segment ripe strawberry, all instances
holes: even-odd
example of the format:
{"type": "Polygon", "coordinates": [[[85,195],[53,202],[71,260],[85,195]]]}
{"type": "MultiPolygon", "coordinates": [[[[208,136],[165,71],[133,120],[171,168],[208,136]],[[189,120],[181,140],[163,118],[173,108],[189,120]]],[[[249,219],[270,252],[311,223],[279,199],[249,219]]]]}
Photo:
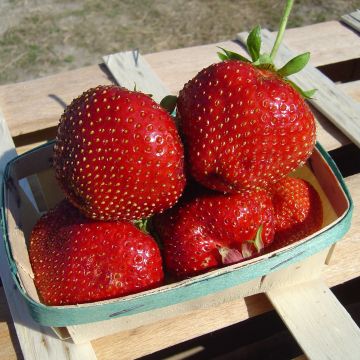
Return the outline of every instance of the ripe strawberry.
{"type": "Polygon", "coordinates": [[[40,218],[31,233],[29,251],[30,258],[35,278],[35,283],[42,301],[48,305],[62,305],[83,303],[102,300],[131,294],[155,287],[161,284],[163,279],[162,261],[160,252],[155,241],[128,222],[103,222],[86,218],[66,200],[40,218]]]}
{"type": "Polygon", "coordinates": [[[57,177],[69,201],[89,217],[102,220],[116,220],[121,219],[130,220],[144,218],[168,208],[174,204],[182,193],[185,183],[183,164],[183,147],[174,123],[168,113],[157,104],[147,95],[112,85],[110,86],[99,86],[85,92],[65,109],[59,123],[54,151],[54,165],[57,177]]]}
{"type": "Polygon", "coordinates": [[[274,238],[274,216],[270,195],[264,190],[257,190],[245,190],[237,194],[226,195],[220,194],[211,194],[203,195],[183,204],[174,207],[163,214],[155,216],[154,221],[155,230],[164,243],[164,259],[168,272],[179,278],[195,275],[222,265],[237,262],[254,255],[264,246],[268,246],[274,238]]]}
{"type": "Polygon", "coordinates": [[[269,252],[281,248],[306,237],[317,231],[321,228],[323,220],[323,210],[321,200],[319,195],[315,189],[308,181],[301,179],[287,177],[282,179],[273,186],[271,190],[272,194],[272,200],[275,212],[275,237],[273,242],[267,250],[269,252]]]}
{"type": "Polygon", "coordinates": [[[309,60],[309,53],[303,54],[293,59],[281,69],[276,70],[272,61],[275,54],[260,54],[260,28],[256,27],[250,34],[248,41],[248,50],[252,57],[252,62],[238,54],[223,50],[225,54],[219,54],[223,62],[214,64],[204,69],[188,82],[180,92],[177,104],[178,115],[187,148],[187,158],[191,172],[195,179],[208,188],[224,192],[236,192],[244,188],[266,187],[275,182],[305,162],[312,152],[315,142],[315,124],[314,117],[299,91],[305,96],[311,96],[313,91],[303,92],[285,77],[302,69],[309,60]]]}

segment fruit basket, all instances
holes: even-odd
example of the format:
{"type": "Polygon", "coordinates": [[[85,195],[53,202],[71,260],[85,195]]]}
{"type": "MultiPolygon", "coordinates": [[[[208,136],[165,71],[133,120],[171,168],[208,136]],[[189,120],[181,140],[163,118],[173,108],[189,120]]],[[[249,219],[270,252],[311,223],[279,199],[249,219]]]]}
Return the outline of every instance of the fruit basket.
{"type": "Polygon", "coordinates": [[[71,337],[74,342],[83,342],[113,333],[134,328],[196,309],[208,307],[237,298],[263,292],[316,277],[328,254],[328,249],[346,233],[350,226],[353,205],[351,198],[338,169],[326,151],[318,143],[313,154],[305,166],[297,170],[294,175],[309,180],[318,191],[322,200],[324,212],[324,218],[321,230],[306,238],[284,248],[241,263],[228,266],[181,281],[170,283],[155,289],[120,298],[81,305],[49,306],[40,303],[33,280],[33,275],[29,259],[27,245],[30,231],[42,212],[52,207],[62,199],[63,195],[56,182],[51,165],[52,161],[53,143],[51,142],[15,158],[9,162],[4,173],[2,215],[8,260],[14,281],[30,311],[31,316],[39,323],[45,326],[53,327],[61,338],[71,337]],[[29,198],[21,188],[27,180],[31,184],[33,199],[29,198]]]}

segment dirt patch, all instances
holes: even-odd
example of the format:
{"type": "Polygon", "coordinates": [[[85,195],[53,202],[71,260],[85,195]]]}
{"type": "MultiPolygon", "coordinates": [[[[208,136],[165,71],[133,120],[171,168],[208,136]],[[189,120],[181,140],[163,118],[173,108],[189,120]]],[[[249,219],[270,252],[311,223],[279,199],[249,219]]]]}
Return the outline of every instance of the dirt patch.
{"type": "MultiPolygon", "coordinates": [[[[0,84],[22,81],[62,71],[100,62],[102,55],[124,50],[139,48],[142,53],[154,52],[163,50],[215,42],[234,38],[237,32],[248,30],[258,23],[271,30],[276,29],[282,11],[283,1],[270,1],[192,0],[188,1],[172,0],[128,0],[124,1],[112,0],[61,0],[1,0],[0,5],[0,84]]],[[[317,1],[301,0],[295,4],[289,23],[289,28],[324,21],[338,19],[342,14],[351,12],[360,7],[360,1],[337,0],[331,1],[317,1]]]]}

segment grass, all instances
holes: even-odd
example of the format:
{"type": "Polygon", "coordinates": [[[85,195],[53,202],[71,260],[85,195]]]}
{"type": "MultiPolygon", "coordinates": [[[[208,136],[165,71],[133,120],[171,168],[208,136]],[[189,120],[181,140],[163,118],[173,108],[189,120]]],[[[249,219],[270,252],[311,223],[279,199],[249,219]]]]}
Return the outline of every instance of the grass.
{"type": "MultiPolygon", "coordinates": [[[[248,30],[258,23],[271,30],[276,30],[284,1],[277,0],[243,1],[191,0],[187,1],[173,0],[109,0],[105,1],[101,0],[1,0],[0,8],[0,84],[22,81],[58,72],[101,62],[102,55],[123,50],[138,48],[144,53],[233,39],[237,32],[248,30]]],[[[342,14],[350,12],[360,7],[360,0],[335,0],[331,1],[321,0],[315,3],[309,0],[297,0],[289,21],[289,27],[293,27],[330,20],[338,19],[342,14]]]]}

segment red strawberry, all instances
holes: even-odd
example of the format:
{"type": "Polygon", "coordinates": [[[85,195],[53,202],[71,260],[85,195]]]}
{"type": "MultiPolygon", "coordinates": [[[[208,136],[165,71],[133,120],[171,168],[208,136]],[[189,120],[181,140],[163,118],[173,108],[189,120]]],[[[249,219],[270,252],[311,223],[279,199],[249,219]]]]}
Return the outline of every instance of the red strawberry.
{"type": "MultiPolygon", "coordinates": [[[[260,55],[260,28],[256,27],[251,33],[248,40],[248,46],[253,62],[237,54],[224,50],[225,54],[219,54],[223,62],[214,64],[204,69],[188,82],[180,92],[177,104],[178,115],[187,148],[187,157],[193,177],[208,188],[224,192],[236,192],[244,188],[265,187],[275,182],[305,162],[312,152],[315,142],[315,124],[314,117],[305,101],[299,93],[300,89],[284,77],[303,68],[309,59],[308,52],[293,59],[277,72],[271,58],[276,54],[260,55]]],[[[309,97],[313,92],[301,92],[309,97]]]]}
{"type": "Polygon", "coordinates": [[[211,194],[198,197],[184,204],[175,207],[160,215],[155,216],[154,221],[155,228],[164,245],[164,259],[168,272],[180,278],[195,275],[221,265],[240,261],[255,254],[263,242],[266,247],[273,240],[274,232],[274,216],[270,197],[266,191],[258,189],[259,190],[245,190],[237,194],[228,195],[218,194],[211,194]],[[254,243],[257,233],[259,233],[261,240],[254,243]]]}
{"type": "Polygon", "coordinates": [[[323,210],[321,200],[319,195],[313,186],[305,180],[287,177],[274,184],[271,190],[272,194],[272,200],[275,212],[275,236],[274,241],[267,250],[269,252],[283,247],[308,236],[317,231],[321,228],[323,220],[323,210]]]}
{"type": "Polygon", "coordinates": [[[145,94],[133,92],[114,85],[102,86],[88,90],[68,106],[61,117],[54,149],[54,164],[56,175],[70,202],[81,210],[86,216],[102,220],[113,220],[122,219],[131,220],[147,217],[170,207],[176,202],[183,190],[185,183],[183,167],[183,148],[174,123],[169,114],[145,94]]]}
{"type": "Polygon", "coordinates": [[[56,207],[42,217],[35,226],[31,234],[29,252],[37,289],[43,302],[48,305],[62,305],[83,303],[102,300],[131,294],[155,287],[161,284],[163,279],[162,260],[156,243],[150,236],[143,233],[130,223],[124,222],[102,222],[86,218],[75,208],[65,200],[56,207]]]}

